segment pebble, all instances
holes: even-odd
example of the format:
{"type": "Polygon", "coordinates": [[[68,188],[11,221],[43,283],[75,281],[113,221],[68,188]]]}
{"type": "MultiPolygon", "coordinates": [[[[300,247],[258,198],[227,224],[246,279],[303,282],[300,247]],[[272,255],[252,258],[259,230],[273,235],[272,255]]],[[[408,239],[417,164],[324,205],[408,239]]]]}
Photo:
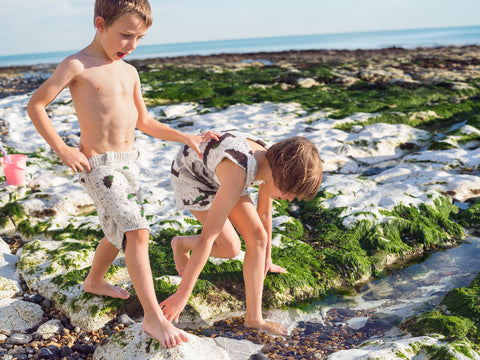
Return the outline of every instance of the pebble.
{"type": "Polygon", "coordinates": [[[117,318],[117,322],[125,326],[130,326],[136,323],[135,322],[135,321],[130,318],[127,314],[122,314],[117,318]]]}
{"type": "Polygon", "coordinates": [[[33,338],[31,335],[18,333],[14,333],[7,339],[5,343],[7,344],[16,345],[20,345],[27,344],[31,342],[33,338]]]}

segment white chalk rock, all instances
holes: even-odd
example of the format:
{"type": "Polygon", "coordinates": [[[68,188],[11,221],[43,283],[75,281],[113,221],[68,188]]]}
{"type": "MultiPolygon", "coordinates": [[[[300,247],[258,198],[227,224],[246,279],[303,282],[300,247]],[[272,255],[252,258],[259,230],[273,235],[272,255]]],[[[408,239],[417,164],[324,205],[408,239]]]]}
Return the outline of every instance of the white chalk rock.
{"type": "Polygon", "coordinates": [[[0,298],[8,298],[12,297],[21,290],[18,276],[16,273],[16,265],[18,262],[18,256],[12,254],[10,249],[4,240],[0,238],[0,298]]]}
{"type": "Polygon", "coordinates": [[[4,333],[9,335],[16,331],[22,331],[36,326],[41,322],[44,313],[40,305],[37,304],[14,299],[0,299],[0,320],[0,333],[4,333]]]}
{"type": "Polygon", "coordinates": [[[93,358],[95,360],[108,360],[112,359],[119,360],[161,360],[165,359],[174,360],[209,360],[213,359],[218,360],[231,360],[226,350],[218,346],[213,339],[188,334],[189,342],[183,344],[172,348],[164,348],[161,343],[151,337],[142,330],[142,325],[138,323],[129,327],[123,332],[108,338],[106,342],[98,346],[95,351],[93,358]]]}

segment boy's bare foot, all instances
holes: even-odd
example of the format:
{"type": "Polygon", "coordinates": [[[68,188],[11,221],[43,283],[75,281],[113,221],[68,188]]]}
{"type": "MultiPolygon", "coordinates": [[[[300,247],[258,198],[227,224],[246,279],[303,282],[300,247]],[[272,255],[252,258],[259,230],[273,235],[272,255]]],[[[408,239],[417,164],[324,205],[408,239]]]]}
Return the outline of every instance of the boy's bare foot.
{"type": "Polygon", "coordinates": [[[257,330],[268,332],[277,335],[285,336],[288,335],[288,330],[282,324],[270,321],[263,320],[262,322],[257,323],[251,322],[253,323],[247,322],[245,319],[244,325],[248,328],[252,328],[259,329],[257,330]]]}
{"type": "Polygon", "coordinates": [[[172,250],[173,250],[175,266],[179,276],[183,276],[186,266],[190,258],[190,253],[189,251],[185,252],[183,249],[182,250],[180,237],[177,236],[172,239],[171,244],[172,250]]]}
{"type": "Polygon", "coordinates": [[[94,282],[90,280],[87,275],[87,279],[84,281],[83,286],[84,291],[90,293],[94,293],[92,294],[107,296],[115,298],[125,299],[129,298],[130,295],[128,291],[118,286],[114,286],[105,282],[103,279],[99,282],[94,282]]]}
{"type": "Polygon", "coordinates": [[[165,319],[157,322],[153,322],[151,318],[144,317],[142,326],[143,330],[147,333],[152,337],[158,340],[163,346],[167,348],[174,347],[181,344],[189,341],[187,334],[183,331],[177,328],[171,323],[165,319]]]}

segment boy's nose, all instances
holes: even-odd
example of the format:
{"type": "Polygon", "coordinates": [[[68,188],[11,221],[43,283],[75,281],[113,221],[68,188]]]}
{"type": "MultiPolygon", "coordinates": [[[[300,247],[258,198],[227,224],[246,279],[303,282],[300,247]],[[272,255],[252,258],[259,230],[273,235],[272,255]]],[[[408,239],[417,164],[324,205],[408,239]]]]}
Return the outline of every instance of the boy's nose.
{"type": "Polygon", "coordinates": [[[129,50],[131,51],[135,50],[137,46],[139,41],[138,41],[134,39],[134,40],[129,41],[128,46],[129,50]]]}

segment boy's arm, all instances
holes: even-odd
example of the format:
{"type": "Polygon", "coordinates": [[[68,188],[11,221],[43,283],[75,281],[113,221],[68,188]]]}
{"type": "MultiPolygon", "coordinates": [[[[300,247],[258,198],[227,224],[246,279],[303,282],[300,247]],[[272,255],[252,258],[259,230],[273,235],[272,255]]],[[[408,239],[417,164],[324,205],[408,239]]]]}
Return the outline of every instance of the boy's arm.
{"type": "Polygon", "coordinates": [[[29,116],[37,130],[65,164],[71,168],[74,172],[81,171],[85,168],[90,171],[88,160],[78,149],[68,146],[61,138],[55,129],[45,109],[72,80],[78,74],[80,64],[73,60],[67,58],[59,65],[55,71],[36,91],[32,96],[27,107],[27,111],[29,116]]]}
{"type": "Polygon", "coordinates": [[[134,95],[134,99],[138,112],[137,128],[141,131],[153,137],[168,141],[181,142],[192,148],[202,159],[202,154],[199,147],[201,143],[213,138],[217,140],[219,139],[219,135],[212,131],[207,131],[199,136],[186,134],[156,120],[149,116],[141,91],[140,80],[137,72],[137,80],[135,84],[134,95]]]}
{"type": "Polygon", "coordinates": [[[200,241],[194,249],[188,262],[181,282],[175,294],[174,294],[160,304],[163,310],[165,317],[170,321],[173,319],[178,322],[178,317],[186,304],[190,295],[199,276],[209,257],[214,242],[220,233],[230,212],[238,201],[244,189],[246,180],[246,172],[238,166],[234,164],[229,160],[223,160],[217,167],[216,172],[221,182],[221,184],[213,200],[204,226],[201,235],[200,241]]]}
{"type": "Polygon", "coordinates": [[[285,273],[286,269],[277,265],[273,264],[271,257],[272,229],[272,208],[273,200],[269,193],[269,184],[261,184],[259,188],[257,200],[257,212],[268,235],[268,240],[266,252],[265,277],[268,271],[276,273],[285,273]]]}

